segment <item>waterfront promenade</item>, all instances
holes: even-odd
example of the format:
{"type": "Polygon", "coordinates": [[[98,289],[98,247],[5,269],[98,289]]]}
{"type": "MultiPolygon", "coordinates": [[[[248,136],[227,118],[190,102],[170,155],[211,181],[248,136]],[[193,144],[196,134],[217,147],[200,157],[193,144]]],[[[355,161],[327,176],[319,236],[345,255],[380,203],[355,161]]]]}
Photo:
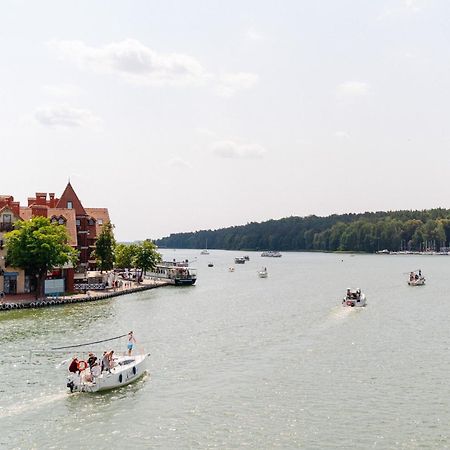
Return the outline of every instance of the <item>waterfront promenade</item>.
{"type": "Polygon", "coordinates": [[[25,294],[7,295],[0,300],[0,311],[4,311],[16,309],[29,308],[34,308],[63,305],[64,304],[79,303],[97,301],[147,290],[169,285],[168,282],[160,280],[149,280],[147,279],[140,283],[132,282],[129,286],[125,286],[114,288],[110,288],[103,290],[89,290],[84,293],[60,296],[49,296],[36,300],[35,294],[25,294]]]}

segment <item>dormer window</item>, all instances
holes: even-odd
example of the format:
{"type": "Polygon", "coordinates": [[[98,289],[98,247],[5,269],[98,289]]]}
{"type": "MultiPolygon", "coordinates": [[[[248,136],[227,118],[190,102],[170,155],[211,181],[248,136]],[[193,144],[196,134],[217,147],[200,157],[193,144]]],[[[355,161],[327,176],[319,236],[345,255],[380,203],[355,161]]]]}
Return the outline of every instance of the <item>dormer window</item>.
{"type": "Polygon", "coordinates": [[[67,209],[73,209],[73,205],[72,201],[67,201],[67,209]]]}
{"type": "Polygon", "coordinates": [[[60,225],[64,225],[65,221],[63,217],[60,217],[58,221],[58,222],[60,225]]]}
{"type": "Polygon", "coordinates": [[[99,225],[103,225],[103,220],[102,219],[98,219],[97,222],[99,225]]]}
{"type": "Polygon", "coordinates": [[[94,226],[94,222],[95,223],[93,219],[89,219],[88,221],[88,225],[92,226],[93,224],[94,226]]]}

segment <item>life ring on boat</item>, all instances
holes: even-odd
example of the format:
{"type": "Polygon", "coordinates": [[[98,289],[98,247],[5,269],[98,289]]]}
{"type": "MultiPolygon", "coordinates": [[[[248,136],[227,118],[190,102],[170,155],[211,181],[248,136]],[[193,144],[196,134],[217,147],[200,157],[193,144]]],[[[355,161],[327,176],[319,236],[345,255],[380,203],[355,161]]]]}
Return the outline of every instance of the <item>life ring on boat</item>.
{"type": "Polygon", "coordinates": [[[80,360],[79,362],[78,360],[77,367],[80,372],[85,370],[88,366],[87,362],[83,360],[80,360]]]}
{"type": "Polygon", "coordinates": [[[351,306],[352,302],[350,301],[348,301],[346,302],[347,306],[351,306]]]}

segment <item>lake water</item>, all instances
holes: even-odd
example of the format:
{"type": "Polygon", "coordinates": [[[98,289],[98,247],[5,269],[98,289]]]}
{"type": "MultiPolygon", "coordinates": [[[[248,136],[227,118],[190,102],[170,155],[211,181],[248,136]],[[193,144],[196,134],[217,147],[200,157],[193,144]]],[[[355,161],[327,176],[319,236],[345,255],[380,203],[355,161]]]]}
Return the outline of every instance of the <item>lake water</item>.
{"type": "MultiPolygon", "coordinates": [[[[198,269],[198,285],[189,288],[167,287],[93,303],[47,309],[14,311],[0,314],[0,448],[97,448],[175,449],[188,448],[314,449],[347,448],[450,448],[450,325],[450,256],[394,256],[285,253],[282,258],[263,258],[249,251],[250,261],[229,273],[234,257],[245,253],[211,250],[210,256],[201,256],[199,251],[165,250],[165,258],[190,258],[198,269]],[[140,346],[150,353],[149,375],[134,384],[104,394],[67,394],[66,367],[54,368],[72,353],[35,355],[30,359],[28,350],[75,344],[123,334],[133,329],[140,346]],[[367,308],[342,308],[340,302],[347,287],[359,287],[367,294],[367,308]],[[428,282],[425,287],[408,287],[406,272],[421,268],[428,282]],[[261,280],[256,273],[264,264],[270,277],[261,280]]],[[[125,341],[111,342],[116,350],[125,350],[125,341]]]]}

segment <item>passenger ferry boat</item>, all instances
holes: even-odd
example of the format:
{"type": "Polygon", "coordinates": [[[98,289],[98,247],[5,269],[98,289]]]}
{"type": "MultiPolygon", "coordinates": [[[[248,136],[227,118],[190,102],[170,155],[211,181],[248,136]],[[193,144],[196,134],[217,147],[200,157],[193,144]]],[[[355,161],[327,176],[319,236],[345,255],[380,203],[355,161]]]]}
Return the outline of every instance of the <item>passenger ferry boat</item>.
{"type": "Polygon", "coordinates": [[[362,293],[360,289],[352,290],[348,288],[345,296],[342,301],[342,306],[345,307],[365,307],[366,305],[366,297],[364,293],[362,293]]]}
{"type": "Polygon", "coordinates": [[[118,356],[113,359],[114,366],[109,370],[101,372],[96,375],[89,369],[86,361],[78,361],[78,366],[79,372],[73,373],[69,373],[68,377],[67,386],[71,392],[83,392],[92,393],[116,388],[127,385],[137,380],[146,373],[146,361],[149,354],[137,354],[132,356],[118,356]]]}
{"type": "Polygon", "coordinates": [[[261,253],[261,257],[280,257],[282,256],[280,252],[276,251],[265,251],[261,253]]]}
{"type": "Polygon", "coordinates": [[[174,261],[170,262],[164,261],[156,266],[153,272],[148,272],[148,276],[169,282],[171,284],[179,286],[182,285],[194,285],[196,281],[197,277],[197,270],[189,266],[188,260],[180,262],[174,261]]]}

